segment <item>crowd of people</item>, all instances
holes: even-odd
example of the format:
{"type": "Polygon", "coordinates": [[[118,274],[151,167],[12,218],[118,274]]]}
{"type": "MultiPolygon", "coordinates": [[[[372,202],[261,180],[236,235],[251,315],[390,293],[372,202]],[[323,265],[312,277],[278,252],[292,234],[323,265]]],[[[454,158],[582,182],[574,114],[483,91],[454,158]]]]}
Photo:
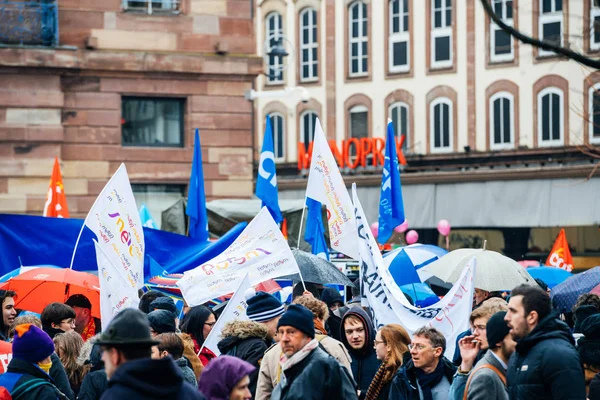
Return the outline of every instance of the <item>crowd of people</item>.
{"type": "Polygon", "coordinates": [[[434,327],[424,326],[410,334],[399,323],[375,327],[370,310],[362,308],[355,298],[345,304],[338,290],[308,284],[294,288],[292,304],[286,307],[275,295],[259,292],[247,299],[247,319],[228,322],[222,328],[217,355],[203,344],[219,318],[218,312],[206,306],[185,307],[180,322],[174,300],[160,292],[149,291],[141,295],[139,309],[124,309],[103,329],[99,320],[93,317],[91,301],[82,295],[73,295],[64,303],[49,303],[39,317],[30,313],[20,313],[14,306],[19,293],[1,290],[0,353],[12,354],[7,363],[0,363],[0,399],[42,400],[59,399],[107,400],[116,399],[300,400],[323,399],[327,400],[590,399],[600,399],[600,297],[593,294],[581,295],[571,315],[559,315],[554,311],[546,288],[523,285],[514,288],[506,300],[498,294],[476,289],[469,330],[459,335],[453,359],[446,358],[447,338],[434,327]]]}

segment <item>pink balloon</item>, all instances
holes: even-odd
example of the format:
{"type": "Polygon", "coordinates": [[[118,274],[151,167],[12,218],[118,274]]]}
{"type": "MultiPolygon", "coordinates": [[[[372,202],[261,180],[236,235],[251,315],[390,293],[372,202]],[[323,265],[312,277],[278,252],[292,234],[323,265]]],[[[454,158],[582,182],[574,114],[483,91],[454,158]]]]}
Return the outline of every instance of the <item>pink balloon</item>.
{"type": "Polygon", "coordinates": [[[378,232],[379,224],[377,222],[373,222],[375,223],[372,223],[370,228],[371,228],[372,235],[376,238],[378,237],[378,232]]]}
{"type": "Polygon", "coordinates": [[[407,231],[408,229],[408,222],[406,219],[402,224],[399,225],[393,230],[398,233],[403,233],[407,231]]]}
{"type": "Polygon", "coordinates": [[[450,224],[447,220],[443,219],[439,221],[437,227],[439,233],[444,236],[448,236],[451,230],[451,228],[450,224]]]}
{"type": "Polygon", "coordinates": [[[410,245],[415,243],[418,241],[419,237],[418,233],[414,230],[411,230],[406,233],[406,243],[410,245]]]}

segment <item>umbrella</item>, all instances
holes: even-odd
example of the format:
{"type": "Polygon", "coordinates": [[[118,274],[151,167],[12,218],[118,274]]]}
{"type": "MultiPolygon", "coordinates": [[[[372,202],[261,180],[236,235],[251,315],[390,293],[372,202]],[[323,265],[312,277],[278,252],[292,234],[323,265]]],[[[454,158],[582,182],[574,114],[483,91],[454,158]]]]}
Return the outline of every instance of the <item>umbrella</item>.
{"type": "Polygon", "coordinates": [[[423,308],[436,303],[440,300],[428,285],[423,283],[416,283],[402,286],[401,285],[401,289],[405,295],[409,296],[413,299],[415,306],[423,308]]]}
{"type": "Polygon", "coordinates": [[[572,273],[562,269],[555,267],[543,266],[538,267],[531,267],[526,270],[534,279],[539,279],[543,281],[551,289],[557,285],[563,282],[567,279],[572,276],[572,273]]]}
{"type": "Polygon", "coordinates": [[[575,274],[560,284],[554,287],[551,292],[552,303],[555,309],[558,309],[561,313],[570,312],[576,303],[579,296],[584,293],[588,293],[600,284],[600,265],[581,273],[575,274]]]}
{"type": "Polygon", "coordinates": [[[57,266],[51,265],[39,265],[37,266],[22,266],[11,271],[0,277],[0,282],[5,282],[12,278],[30,270],[42,267],[55,268],[62,268],[57,266]]]}
{"type": "Polygon", "coordinates": [[[494,291],[509,290],[521,284],[526,284],[537,285],[533,279],[520,264],[508,257],[496,252],[483,249],[459,249],[451,252],[439,259],[418,270],[418,273],[422,280],[435,276],[446,282],[454,283],[458,280],[465,265],[475,256],[477,260],[474,287],[488,291],[494,291]]]}
{"type": "Polygon", "coordinates": [[[90,273],[75,271],[70,269],[41,267],[30,270],[12,278],[0,286],[0,289],[15,291],[17,294],[15,308],[41,313],[48,303],[57,302],[64,303],[71,295],[81,294],[87,297],[92,305],[92,316],[100,318],[99,280],[97,276],[90,273]]]}
{"type": "MultiPolygon", "coordinates": [[[[334,265],[330,262],[316,255],[297,249],[293,249],[292,252],[301,272],[304,281],[319,284],[336,284],[355,287],[351,280],[334,265]]],[[[301,281],[299,274],[293,274],[276,278],[279,280],[291,280],[295,282],[301,281]]]]}
{"type": "Polygon", "coordinates": [[[386,253],[383,258],[385,266],[388,268],[391,275],[399,286],[415,283],[421,283],[420,278],[415,271],[449,253],[447,251],[437,246],[431,245],[415,244],[410,246],[402,247],[390,252],[386,253]]]}

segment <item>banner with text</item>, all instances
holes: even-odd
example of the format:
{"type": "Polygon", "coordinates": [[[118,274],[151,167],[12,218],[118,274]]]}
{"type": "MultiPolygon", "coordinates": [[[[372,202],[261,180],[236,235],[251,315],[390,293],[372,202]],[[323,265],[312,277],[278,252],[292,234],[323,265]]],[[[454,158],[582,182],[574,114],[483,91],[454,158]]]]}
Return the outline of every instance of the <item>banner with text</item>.
{"type": "Polygon", "coordinates": [[[285,238],[266,207],[263,207],[259,213],[248,225],[234,242],[222,253],[218,256],[192,270],[185,272],[183,277],[177,283],[181,290],[184,298],[190,306],[199,305],[211,299],[234,292],[247,273],[252,286],[268,280],[284,275],[294,274],[298,272],[298,266],[285,238]]]}

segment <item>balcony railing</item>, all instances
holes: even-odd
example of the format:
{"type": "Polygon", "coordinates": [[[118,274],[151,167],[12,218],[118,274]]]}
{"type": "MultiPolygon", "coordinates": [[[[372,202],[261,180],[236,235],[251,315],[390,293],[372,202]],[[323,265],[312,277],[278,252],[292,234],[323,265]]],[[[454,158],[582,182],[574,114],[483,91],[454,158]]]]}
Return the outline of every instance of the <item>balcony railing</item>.
{"type": "Polygon", "coordinates": [[[58,46],[58,9],[57,0],[22,1],[14,0],[10,1],[0,0],[0,44],[9,45],[58,46]]]}

